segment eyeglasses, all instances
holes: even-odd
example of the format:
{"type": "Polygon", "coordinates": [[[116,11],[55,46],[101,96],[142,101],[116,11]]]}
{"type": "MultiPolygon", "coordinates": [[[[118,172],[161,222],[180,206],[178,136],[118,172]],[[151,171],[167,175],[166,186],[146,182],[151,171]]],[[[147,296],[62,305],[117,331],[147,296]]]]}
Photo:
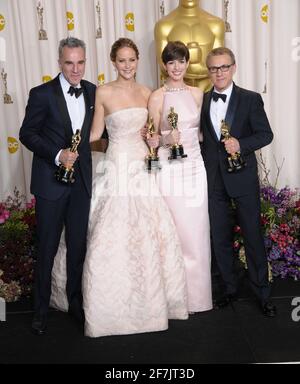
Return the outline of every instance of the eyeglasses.
{"type": "Polygon", "coordinates": [[[233,63],[229,65],[224,65],[217,67],[218,66],[208,67],[209,72],[212,73],[217,73],[219,69],[222,73],[224,72],[228,72],[230,67],[234,65],[234,63],[233,63]]]}

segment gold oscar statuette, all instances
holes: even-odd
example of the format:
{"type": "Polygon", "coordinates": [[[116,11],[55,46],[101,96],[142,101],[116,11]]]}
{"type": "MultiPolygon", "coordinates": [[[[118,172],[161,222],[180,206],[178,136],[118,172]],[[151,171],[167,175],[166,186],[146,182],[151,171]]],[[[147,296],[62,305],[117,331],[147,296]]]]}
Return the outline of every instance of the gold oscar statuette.
{"type": "Polygon", "coordinates": [[[160,9],[161,17],[164,17],[165,15],[165,7],[164,0],[162,0],[160,5],[160,9]]]}
{"type": "MultiPolygon", "coordinates": [[[[185,83],[192,86],[198,87],[204,91],[208,91],[212,86],[207,67],[206,66],[206,59],[208,54],[212,49],[223,46],[225,41],[225,25],[224,20],[214,15],[210,14],[201,7],[201,0],[179,0],[177,8],[159,19],[155,25],[155,38],[156,54],[161,71],[162,79],[161,84],[163,84],[167,74],[161,56],[163,50],[169,41],[181,41],[186,45],[190,54],[189,68],[188,66],[184,79],[185,83]]],[[[165,4],[161,1],[161,5],[165,4]]]]}
{"type": "Polygon", "coordinates": [[[4,104],[13,104],[13,101],[11,97],[7,92],[7,74],[4,70],[4,68],[2,68],[1,75],[4,87],[4,92],[3,96],[4,104]]]}
{"type": "Polygon", "coordinates": [[[267,94],[268,86],[267,86],[268,70],[268,63],[266,60],[265,65],[265,83],[264,88],[262,92],[263,94],[267,94]]]}
{"type": "MultiPolygon", "coordinates": [[[[159,157],[157,155],[157,149],[150,146],[149,150],[149,154],[146,156],[145,161],[146,165],[146,169],[148,172],[160,170],[161,166],[159,161],[159,157]]],[[[153,119],[152,117],[149,117],[148,122],[148,134],[149,134],[151,138],[155,132],[155,128],[154,124],[153,119]]]]}
{"type": "Polygon", "coordinates": [[[39,28],[40,26],[39,33],[39,40],[48,40],[47,33],[43,26],[44,22],[43,17],[44,8],[41,6],[41,2],[39,2],[37,7],[37,11],[39,23],[39,28]]]}
{"type": "Polygon", "coordinates": [[[96,39],[100,39],[102,38],[102,34],[101,19],[101,8],[99,0],[96,6],[96,9],[98,17],[98,27],[96,31],[96,39]]]}
{"type": "Polygon", "coordinates": [[[228,14],[229,0],[224,0],[225,17],[225,32],[230,33],[228,32],[232,32],[230,24],[228,21],[228,14]]]}
{"type": "MultiPolygon", "coordinates": [[[[184,154],[184,149],[182,145],[177,142],[178,143],[173,144],[170,149],[170,156],[167,158],[170,160],[174,160],[180,158],[186,158],[187,156],[188,155],[184,154]]],[[[178,129],[178,114],[175,112],[174,107],[171,107],[168,115],[167,118],[172,130],[178,129]]]]}
{"type": "MultiPolygon", "coordinates": [[[[246,166],[246,162],[243,159],[240,153],[241,152],[236,152],[227,157],[227,171],[230,173],[236,172],[242,169],[246,166]]],[[[226,120],[222,120],[221,123],[221,134],[225,141],[231,138],[230,132],[230,128],[225,121],[226,120]]]]}
{"type": "MultiPolygon", "coordinates": [[[[74,173],[74,167],[68,168],[61,164],[58,169],[55,173],[56,180],[57,180],[64,183],[73,183],[75,182],[74,173]]],[[[72,141],[70,151],[74,153],[76,152],[81,140],[80,130],[76,130],[76,132],[72,137],[72,141]]]]}

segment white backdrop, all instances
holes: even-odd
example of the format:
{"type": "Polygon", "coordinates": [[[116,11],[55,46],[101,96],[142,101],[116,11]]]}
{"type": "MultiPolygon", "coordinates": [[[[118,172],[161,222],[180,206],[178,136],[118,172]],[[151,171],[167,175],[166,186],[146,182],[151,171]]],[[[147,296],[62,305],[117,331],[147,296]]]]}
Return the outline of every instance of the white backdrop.
{"type": "MultiPolygon", "coordinates": [[[[18,133],[23,117],[30,88],[55,77],[58,71],[57,60],[57,48],[59,40],[69,35],[81,38],[87,43],[87,66],[85,78],[95,83],[107,82],[116,78],[109,59],[110,45],[121,36],[131,37],[137,44],[140,51],[140,62],[137,80],[153,88],[157,87],[158,72],[156,62],[153,33],[155,23],[162,15],[161,8],[167,14],[179,4],[177,0],[0,0],[0,151],[0,201],[13,192],[15,186],[29,198],[31,155],[18,141],[18,133]],[[102,31],[102,38],[96,38],[96,32],[99,25],[98,15],[96,7],[99,3],[100,9],[100,24],[102,31]],[[42,27],[47,33],[47,40],[39,40],[39,31],[42,27]],[[40,4],[40,11],[36,10],[40,4]]],[[[228,20],[232,31],[226,33],[226,45],[236,53],[238,69],[235,80],[238,85],[262,93],[266,108],[275,136],[273,143],[263,151],[273,180],[277,177],[274,156],[279,165],[285,158],[283,168],[279,180],[279,186],[289,185],[293,187],[300,187],[300,152],[298,146],[300,142],[300,90],[300,0],[232,0],[228,2],[228,20]]],[[[224,0],[203,0],[200,5],[207,11],[219,17],[225,18],[224,0]]]]}

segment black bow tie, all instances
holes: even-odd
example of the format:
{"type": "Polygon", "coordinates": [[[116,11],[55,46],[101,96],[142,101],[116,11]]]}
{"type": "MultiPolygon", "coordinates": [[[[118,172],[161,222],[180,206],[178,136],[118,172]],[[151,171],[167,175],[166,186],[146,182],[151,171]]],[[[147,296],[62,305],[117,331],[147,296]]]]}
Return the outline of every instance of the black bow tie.
{"type": "Polygon", "coordinates": [[[215,102],[217,102],[220,97],[225,104],[227,96],[226,94],[222,94],[215,92],[213,92],[212,97],[215,102]]]}
{"type": "Polygon", "coordinates": [[[83,92],[83,88],[76,88],[72,86],[71,85],[68,91],[68,92],[72,97],[74,94],[77,99],[83,92]]]}

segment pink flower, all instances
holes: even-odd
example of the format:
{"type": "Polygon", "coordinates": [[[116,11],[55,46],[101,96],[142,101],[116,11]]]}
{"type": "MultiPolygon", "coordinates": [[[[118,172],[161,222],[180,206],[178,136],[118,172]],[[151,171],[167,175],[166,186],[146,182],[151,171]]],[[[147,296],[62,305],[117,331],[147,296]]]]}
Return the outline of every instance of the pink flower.
{"type": "Polygon", "coordinates": [[[27,209],[31,209],[35,207],[35,202],[36,204],[35,198],[34,199],[33,197],[29,203],[26,203],[26,207],[27,209]]]}
{"type": "Polygon", "coordinates": [[[280,229],[282,232],[286,232],[286,233],[290,232],[290,228],[289,227],[287,224],[280,224],[280,229]]]}
{"type": "Polygon", "coordinates": [[[235,234],[236,233],[241,233],[241,228],[240,227],[236,225],[233,230],[235,234]]]}
{"type": "Polygon", "coordinates": [[[237,240],[235,241],[234,242],[234,249],[239,249],[240,247],[239,241],[237,240]]]}
{"type": "Polygon", "coordinates": [[[9,218],[10,214],[11,213],[7,210],[3,210],[1,214],[0,215],[0,224],[6,223],[4,222],[9,218]]]}

